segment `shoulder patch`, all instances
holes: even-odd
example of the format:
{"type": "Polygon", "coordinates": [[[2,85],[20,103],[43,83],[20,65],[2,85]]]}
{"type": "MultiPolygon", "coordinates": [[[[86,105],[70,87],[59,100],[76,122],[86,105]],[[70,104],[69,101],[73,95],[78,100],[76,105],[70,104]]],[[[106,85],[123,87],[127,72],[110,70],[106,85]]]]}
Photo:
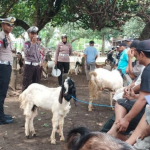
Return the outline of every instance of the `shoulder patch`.
{"type": "Polygon", "coordinates": [[[29,47],[29,43],[25,43],[25,47],[28,48],[29,47]]]}
{"type": "Polygon", "coordinates": [[[4,41],[0,41],[0,48],[2,46],[3,42],[4,41]]]}

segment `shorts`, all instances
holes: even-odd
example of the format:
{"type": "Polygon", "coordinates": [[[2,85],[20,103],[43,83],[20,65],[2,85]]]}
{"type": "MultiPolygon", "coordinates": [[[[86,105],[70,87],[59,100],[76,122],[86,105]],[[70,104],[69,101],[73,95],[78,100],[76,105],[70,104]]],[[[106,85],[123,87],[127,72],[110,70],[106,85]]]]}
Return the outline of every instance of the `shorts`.
{"type": "MultiPolygon", "coordinates": [[[[121,133],[124,134],[126,135],[130,133],[128,132],[135,130],[135,128],[136,128],[138,124],[145,112],[145,107],[143,107],[143,108],[135,118],[133,118],[129,124],[128,128],[127,128],[126,132],[121,133]]],[[[132,108],[134,104],[136,101],[137,100],[130,100],[124,99],[120,99],[117,101],[119,105],[120,105],[126,109],[127,113],[129,113],[129,112],[132,108]]]]}

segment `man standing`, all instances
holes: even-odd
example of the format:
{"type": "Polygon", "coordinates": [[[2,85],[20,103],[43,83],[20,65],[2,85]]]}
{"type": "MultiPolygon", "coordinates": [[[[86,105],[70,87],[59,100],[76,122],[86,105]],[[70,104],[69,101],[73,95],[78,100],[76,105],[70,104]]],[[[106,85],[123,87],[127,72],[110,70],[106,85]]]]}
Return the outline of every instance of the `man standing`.
{"type": "Polygon", "coordinates": [[[98,56],[98,54],[97,50],[94,46],[94,41],[90,41],[89,44],[90,46],[85,49],[84,52],[85,61],[86,71],[86,75],[88,82],[89,80],[89,72],[95,69],[95,62],[98,56]]]}
{"type": "Polygon", "coordinates": [[[0,19],[1,21],[2,19],[2,31],[0,33],[0,125],[3,124],[8,124],[13,122],[12,116],[6,115],[4,113],[4,107],[3,107],[7,92],[10,79],[11,73],[12,68],[11,67],[13,60],[12,54],[13,50],[13,48],[11,40],[9,34],[12,32],[14,23],[16,19],[13,17],[8,17],[10,18],[0,19]]]}
{"type": "Polygon", "coordinates": [[[40,50],[40,46],[37,41],[37,36],[38,28],[35,26],[30,27],[27,31],[30,39],[30,41],[25,42],[23,49],[23,50],[25,54],[25,63],[23,77],[23,84],[22,91],[23,91],[32,83],[39,83],[40,81],[40,63],[41,59],[40,50]]]}
{"type": "Polygon", "coordinates": [[[120,58],[118,64],[117,70],[121,70],[121,72],[124,76],[125,72],[125,71],[128,65],[128,56],[127,51],[129,51],[125,48],[127,47],[126,43],[121,43],[119,46],[120,58]]]}

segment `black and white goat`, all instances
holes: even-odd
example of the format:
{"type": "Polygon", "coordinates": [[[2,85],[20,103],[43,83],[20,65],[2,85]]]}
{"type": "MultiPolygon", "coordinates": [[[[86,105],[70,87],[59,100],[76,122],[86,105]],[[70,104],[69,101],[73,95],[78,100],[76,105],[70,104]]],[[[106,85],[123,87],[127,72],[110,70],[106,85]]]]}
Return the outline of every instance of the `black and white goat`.
{"type": "Polygon", "coordinates": [[[74,129],[69,132],[67,142],[67,146],[68,150],[136,150],[133,147],[126,143],[109,135],[105,133],[97,132],[90,132],[87,128],[83,127],[79,127],[74,129]]]}
{"type": "MultiPolygon", "coordinates": [[[[44,109],[51,110],[53,114],[52,121],[52,125],[53,127],[50,139],[52,144],[56,144],[55,134],[57,130],[58,125],[59,127],[60,142],[61,141],[65,140],[64,139],[63,131],[64,119],[71,107],[70,105],[70,101],[72,97],[72,96],[76,97],[76,90],[74,82],[68,77],[65,81],[63,85],[63,87],[51,88],[38,84],[34,83],[29,86],[19,97],[19,101],[21,102],[21,106],[20,107],[24,110],[25,120],[25,134],[28,139],[29,137],[29,132],[32,132],[32,136],[36,136],[36,135],[33,123],[34,117],[37,116],[37,108],[40,107],[44,109]]],[[[76,105],[76,100],[75,103],[76,105]]]]}

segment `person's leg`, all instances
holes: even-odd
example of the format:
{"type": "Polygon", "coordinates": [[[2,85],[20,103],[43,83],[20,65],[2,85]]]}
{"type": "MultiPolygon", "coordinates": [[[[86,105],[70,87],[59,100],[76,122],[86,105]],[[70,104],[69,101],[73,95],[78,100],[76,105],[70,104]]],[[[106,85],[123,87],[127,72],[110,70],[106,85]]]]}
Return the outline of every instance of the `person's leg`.
{"type": "Polygon", "coordinates": [[[142,132],[148,125],[146,122],[145,115],[146,114],[144,114],[138,125],[132,134],[126,142],[132,145],[136,142],[136,140],[138,137],[142,132]]]}
{"type": "Polygon", "coordinates": [[[90,71],[93,71],[95,68],[95,63],[91,63],[90,66],[90,71]]]}
{"type": "Polygon", "coordinates": [[[90,64],[86,64],[86,73],[87,81],[89,81],[89,76],[90,68],[90,64]]]}
{"type": "Polygon", "coordinates": [[[70,67],[69,62],[63,62],[64,74],[62,76],[62,82],[63,84],[65,80],[68,76],[69,67],[69,65],[70,67]]]}
{"type": "Polygon", "coordinates": [[[57,68],[60,69],[61,73],[61,74],[58,78],[59,87],[60,86],[62,86],[62,80],[63,68],[63,62],[57,62],[57,68]]]}
{"type": "Polygon", "coordinates": [[[13,121],[13,120],[10,115],[9,118],[6,118],[10,120],[10,122],[3,119],[5,117],[4,110],[4,106],[3,108],[4,102],[4,101],[6,97],[7,92],[9,83],[10,82],[11,70],[11,66],[9,65],[4,65],[0,64],[0,119],[2,124],[8,123],[12,123],[13,121]],[[2,122],[2,118],[4,122],[3,123],[2,122]]]}
{"type": "Polygon", "coordinates": [[[41,67],[39,66],[31,66],[34,68],[33,72],[32,83],[40,83],[41,75],[41,67]]]}
{"type": "Polygon", "coordinates": [[[23,82],[22,91],[24,91],[32,82],[33,72],[34,74],[33,66],[31,65],[26,65],[26,63],[24,67],[23,78],[23,82]]]}
{"type": "Polygon", "coordinates": [[[122,106],[120,105],[116,102],[115,107],[115,114],[116,118],[115,116],[115,121],[113,125],[109,131],[106,133],[109,134],[117,138],[121,137],[121,136],[118,132],[118,128],[116,123],[115,125],[115,122],[124,117],[127,113],[126,109],[122,106]]]}

